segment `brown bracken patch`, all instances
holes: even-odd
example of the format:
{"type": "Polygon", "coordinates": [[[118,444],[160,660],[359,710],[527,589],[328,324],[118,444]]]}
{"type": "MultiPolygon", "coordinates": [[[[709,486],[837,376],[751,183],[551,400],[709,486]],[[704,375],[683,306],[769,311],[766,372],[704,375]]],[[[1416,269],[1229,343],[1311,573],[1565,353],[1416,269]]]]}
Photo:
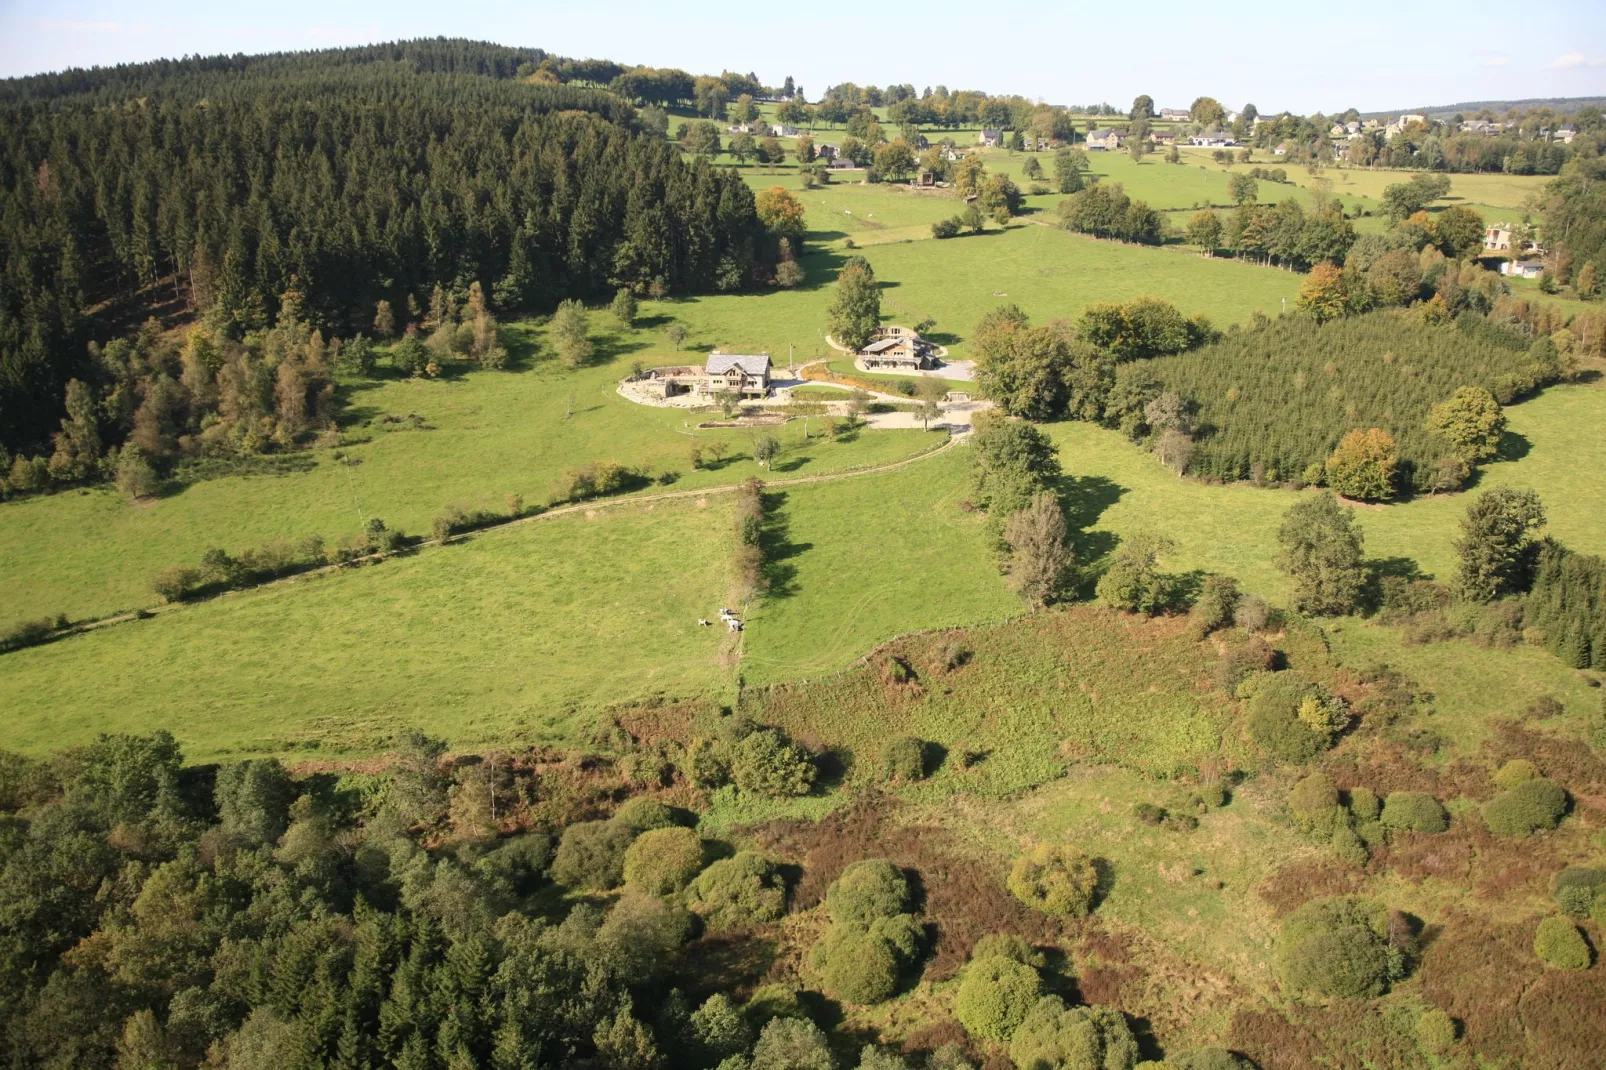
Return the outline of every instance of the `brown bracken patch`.
{"type": "Polygon", "coordinates": [[[972,946],[984,935],[1001,932],[1018,934],[1039,945],[1057,942],[1061,929],[1055,921],[1017,901],[1005,888],[1001,871],[954,851],[946,829],[901,825],[891,820],[894,805],[882,795],[872,795],[815,823],[793,820],[771,821],[757,831],[758,845],[780,857],[800,863],[804,872],[792,895],[795,909],[808,910],[822,902],[827,888],[850,863],[869,858],[886,858],[914,875],[924,918],[934,929],[933,952],[925,976],[939,981],[954,976],[967,960],[972,946]]]}
{"type": "Polygon", "coordinates": [[[1518,1010],[1524,991],[1545,972],[1531,949],[1532,925],[1494,923],[1454,907],[1442,920],[1442,931],[1427,944],[1420,968],[1423,998],[1463,1023],[1468,1045],[1487,1059],[1523,1065],[1526,1046],[1523,1022],[1518,1010]]]}
{"type": "Polygon", "coordinates": [[[1272,908],[1276,917],[1280,919],[1310,899],[1355,893],[1360,885],[1362,876],[1335,859],[1322,859],[1315,861],[1290,863],[1280,867],[1256,889],[1257,895],[1272,908]]]}

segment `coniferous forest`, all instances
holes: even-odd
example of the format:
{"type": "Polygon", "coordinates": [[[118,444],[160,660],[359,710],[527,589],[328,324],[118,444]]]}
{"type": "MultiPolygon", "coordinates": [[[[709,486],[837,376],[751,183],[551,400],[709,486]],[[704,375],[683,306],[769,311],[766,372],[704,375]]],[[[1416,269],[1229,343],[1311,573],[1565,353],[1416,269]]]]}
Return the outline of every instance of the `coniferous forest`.
{"type": "Polygon", "coordinates": [[[439,284],[462,290],[479,281],[498,312],[543,312],[564,298],[589,298],[622,286],[668,293],[740,288],[748,279],[758,230],[752,194],[737,175],[683,159],[673,147],[639,129],[633,109],[611,94],[574,85],[529,84],[513,76],[539,54],[465,42],[442,41],[294,55],[178,61],[17,80],[0,89],[0,421],[5,447],[15,452],[41,450],[64,414],[67,381],[95,379],[88,345],[127,331],[128,306],[168,300],[202,312],[233,338],[275,322],[282,292],[303,293],[308,321],[341,336],[369,327],[377,300],[388,300],[403,320],[439,284]]]}

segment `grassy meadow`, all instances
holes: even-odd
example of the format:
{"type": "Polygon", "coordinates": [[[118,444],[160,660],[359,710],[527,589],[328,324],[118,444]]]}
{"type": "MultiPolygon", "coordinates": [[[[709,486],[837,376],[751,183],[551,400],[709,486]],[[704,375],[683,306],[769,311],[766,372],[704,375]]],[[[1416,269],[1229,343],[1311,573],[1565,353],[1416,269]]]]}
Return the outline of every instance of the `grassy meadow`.
{"type": "Polygon", "coordinates": [[[0,706],[6,710],[5,747],[34,754],[89,741],[97,732],[171,730],[192,762],[262,753],[363,754],[383,750],[398,731],[413,727],[446,739],[457,749],[496,743],[564,741],[591,723],[579,714],[655,694],[720,696],[734,679],[721,655],[725,631],[697,626],[697,618],[713,618],[729,589],[731,503],[724,495],[666,505],[622,506],[499,528],[452,545],[363,567],[228,595],[135,623],[111,627],[0,657],[0,706]]]}
{"type": "Polygon", "coordinates": [[[758,685],[839,671],[879,642],[901,632],[1002,619],[1021,610],[1019,600],[1004,589],[980,536],[982,517],[959,507],[968,492],[969,451],[963,448],[892,473],[789,488],[772,496],[771,593],[757,605],[745,634],[742,667],[744,684],[758,685]]]}

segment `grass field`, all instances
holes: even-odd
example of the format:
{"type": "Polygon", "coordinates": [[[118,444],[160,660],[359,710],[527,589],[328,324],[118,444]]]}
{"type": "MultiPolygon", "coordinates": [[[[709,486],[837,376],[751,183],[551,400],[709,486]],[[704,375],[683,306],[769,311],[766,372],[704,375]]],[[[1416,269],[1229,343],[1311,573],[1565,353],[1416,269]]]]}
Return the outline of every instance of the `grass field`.
{"type": "Polygon", "coordinates": [[[299,582],[238,594],[0,657],[0,706],[7,710],[0,746],[37,754],[91,740],[97,732],[171,730],[192,762],[255,753],[373,753],[404,728],[421,728],[458,748],[535,739],[562,741],[600,706],[655,694],[720,696],[732,677],[720,667],[721,629],[697,627],[697,618],[712,618],[727,594],[731,538],[729,497],[673,505],[625,506],[496,529],[460,544],[299,582]]]}
{"type": "MultiPolygon", "coordinates": [[[[357,530],[366,517],[378,516],[412,534],[427,531],[431,518],[450,502],[483,498],[499,512],[506,494],[521,494],[531,506],[545,501],[556,476],[571,468],[600,459],[680,473],[677,488],[732,483],[761,471],[749,458],[747,431],[694,431],[686,425],[700,419],[681,410],[642,407],[617,396],[614,381],[628,371],[629,358],[622,356],[609,365],[570,373],[543,361],[533,370],[509,373],[476,373],[445,381],[393,380],[363,384],[351,402],[356,415],[419,414],[434,430],[372,431],[372,440],[344,451],[359,464],[344,465],[326,449],[309,453],[318,464],[310,471],[277,476],[233,477],[203,481],[168,497],[131,505],[110,488],[69,492],[0,504],[0,587],[7,591],[6,619],[64,613],[76,619],[150,604],[149,575],[166,564],[195,562],[206,549],[220,546],[235,552],[271,538],[297,539],[316,532],[331,540],[357,530]],[[690,445],[723,438],[732,451],[718,468],[693,471],[688,460],[690,445]]],[[[777,467],[797,475],[892,460],[931,445],[915,432],[879,432],[833,443],[817,437],[804,446],[800,421],[779,430],[786,449],[777,467]]],[[[675,356],[662,342],[648,362],[665,364],[675,356]]]]}
{"type": "MultiPolygon", "coordinates": [[[[352,421],[418,414],[433,430],[348,429],[373,440],[346,449],[356,464],[340,464],[328,450],[309,452],[313,470],[284,476],[211,479],[157,500],[130,506],[109,489],[82,490],[0,504],[0,586],[8,595],[0,622],[62,613],[79,620],[151,603],[149,576],[163,565],[193,561],[213,546],[237,551],[272,538],[345,535],[376,514],[392,526],[418,533],[446,504],[483,497],[498,507],[507,494],[521,494],[531,505],[545,499],[556,476],[577,465],[604,460],[679,472],[684,487],[734,482],[758,471],[741,456],[748,436],[740,431],[695,432],[731,441],[733,460],[718,469],[692,473],[687,457],[692,435],[684,411],[641,407],[619,398],[613,385],[637,360],[649,366],[698,360],[711,348],[769,352],[778,363],[830,355],[823,341],[831,278],[844,253],[829,249],[805,258],[810,280],[798,290],[643,302],[637,327],[624,331],[599,312],[591,323],[601,358],[594,367],[569,372],[551,361],[540,321],[512,325],[513,350],[527,355],[510,372],[466,374],[439,381],[385,379],[349,384],[352,421]],[[664,334],[672,322],[689,332],[678,352],[664,334]]],[[[962,338],[991,306],[1008,298],[1040,320],[1076,315],[1087,302],[1148,293],[1170,299],[1189,313],[1208,312],[1219,324],[1244,318],[1256,308],[1273,309],[1298,286],[1289,273],[1160,250],[1098,242],[1042,227],[1019,224],[1003,232],[946,242],[924,241],[864,249],[883,283],[883,319],[911,323],[931,314],[939,320],[938,336],[963,356],[962,338]]],[[[914,432],[872,432],[848,441],[802,445],[800,425],[787,425],[781,470],[802,474],[876,463],[924,448],[926,441],[914,432]]],[[[864,192],[863,214],[928,210],[931,204],[885,187],[853,187],[864,192]]]]}
{"type": "Polygon", "coordinates": [[[961,446],[940,457],[893,473],[787,489],[774,507],[779,523],[770,555],[776,564],[771,593],[756,609],[744,638],[743,679],[752,686],[837,671],[882,640],[904,631],[1000,619],[1021,609],[1019,600],[1004,589],[979,536],[981,516],[960,510],[967,488],[969,452],[961,446]]]}
{"type": "MultiPolygon", "coordinates": [[[[1074,480],[1071,502],[1075,521],[1089,529],[1083,544],[1087,553],[1102,553],[1116,537],[1139,531],[1159,531],[1179,544],[1167,566],[1179,571],[1194,569],[1235,574],[1248,587],[1280,601],[1287,599],[1287,580],[1272,564],[1281,517],[1301,492],[1255,488],[1248,485],[1213,486],[1175,478],[1152,457],[1113,432],[1080,422],[1051,426],[1064,469],[1074,480]]],[[[1552,387],[1538,397],[1508,409],[1508,426],[1527,452],[1519,459],[1493,463],[1483,468],[1477,488],[1507,485],[1534,488],[1547,506],[1550,533],[1578,551],[1606,554],[1606,530],[1598,519],[1606,513],[1606,444],[1596,430],[1606,418],[1606,384],[1552,387]]],[[[1423,572],[1445,578],[1454,568],[1452,538],[1471,496],[1465,493],[1421,498],[1397,505],[1359,507],[1358,521],[1365,533],[1368,556],[1411,558],[1423,572]]]]}

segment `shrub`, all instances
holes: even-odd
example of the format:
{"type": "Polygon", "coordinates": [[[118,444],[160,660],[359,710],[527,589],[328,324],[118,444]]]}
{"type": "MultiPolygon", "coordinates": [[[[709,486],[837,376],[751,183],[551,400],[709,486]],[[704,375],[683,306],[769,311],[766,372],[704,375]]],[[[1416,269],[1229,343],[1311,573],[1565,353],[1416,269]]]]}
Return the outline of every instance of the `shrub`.
{"type": "Polygon", "coordinates": [[[1040,970],[1047,964],[1043,954],[1039,952],[1023,937],[1013,934],[995,933],[982,936],[971,949],[970,958],[973,963],[989,957],[1002,957],[1040,970]]]}
{"type": "Polygon", "coordinates": [[[1254,635],[1246,642],[1229,648],[1217,664],[1215,682],[1220,689],[1229,694],[1233,694],[1244,680],[1254,673],[1272,671],[1278,663],[1278,653],[1264,640],[1254,635]]]}
{"type": "Polygon", "coordinates": [[[1537,778],[1541,775],[1537,766],[1532,762],[1525,759],[1514,759],[1505,763],[1493,778],[1496,785],[1503,790],[1510,790],[1526,782],[1537,778]]]}
{"type": "Polygon", "coordinates": [[[921,739],[905,736],[892,739],[883,748],[881,754],[881,770],[883,778],[889,781],[907,783],[922,779],[925,773],[925,749],[921,739]]]}
{"type": "Polygon", "coordinates": [[[1552,781],[1541,777],[1527,781],[1499,794],[1482,806],[1482,815],[1491,832],[1501,836],[1520,837],[1536,832],[1555,828],[1566,810],[1567,798],[1565,791],[1552,781]]]}
{"type": "Polygon", "coordinates": [[[771,1020],[764,1028],[753,1050],[749,1070],[835,1070],[835,1065],[826,1036],[818,1026],[805,1018],[778,1017],[771,1020]]]}
{"type": "Polygon", "coordinates": [[[1388,794],[1383,807],[1380,820],[1386,828],[1407,830],[1424,833],[1439,833],[1447,830],[1449,822],[1448,814],[1435,798],[1427,793],[1411,791],[1399,791],[1388,794]]]}
{"type": "Polygon", "coordinates": [[[708,998],[690,1017],[688,1022],[703,1064],[712,1065],[731,1056],[743,1054],[754,1041],[754,1032],[742,1013],[724,993],[716,993],[708,998]]]}
{"type": "Polygon", "coordinates": [[[39,619],[19,622],[0,634],[0,652],[15,650],[43,643],[57,629],[57,622],[48,617],[39,619]]]}
{"type": "Polygon", "coordinates": [[[638,796],[630,799],[620,806],[610,820],[636,834],[670,827],[677,824],[669,807],[656,799],[644,796],[638,796]]]}
{"type": "Polygon", "coordinates": [[[1376,998],[1389,989],[1390,967],[1388,913],[1381,904],[1356,897],[1338,897],[1308,901],[1288,916],[1276,943],[1277,966],[1285,983],[1296,990],[1350,998],[1376,998]]]}
{"type": "Polygon", "coordinates": [[[739,741],[733,749],[731,764],[731,777],[740,790],[770,798],[805,795],[812,787],[816,769],[811,757],[772,729],[762,729],[751,733],[739,741]]]}
{"type": "Polygon", "coordinates": [[[1226,782],[1221,779],[1214,779],[1201,784],[1198,791],[1198,796],[1205,806],[1213,809],[1225,806],[1229,800],[1229,794],[1226,782]]]}
{"type": "Polygon", "coordinates": [[[687,898],[688,909],[700,916],[709,930],[716,932],[765,924],[780,919],[785,907],[785,886],[774,863],[755,852],[743,851],[732,857],[714,862],[692,881],[687,898]]]}
{"type": "Polygon", "coordinates": [[[699,872],[703,862],[703,847],[701,839],[694,830],[682,827],[655,828],[639,835],[624,854],[623,875],[627,884],[653,895],[668,895],[683,890],[699,872]]]}
{"type": "Polygon", "coordinates": [[[1346,824],[1340,824],[1334,828],[1331,840],[1331,847],[1338,858],[1348,864],[1355,866],[1364,866],[1369,858],[1369,849],[1357,832],[1346,824]]]}
{"type": "Polygon", "coordinates": [[[1175,578],[1161,572],[1158,567],[1159,558],[1173,551],[1176,544],[1162,536],[1138,533],[1123,541],[1114,552],[1109,567],[1096,585],[1096,595],[1101,602],[1116,609],[1153,615],[1169,608],[1175,596],[1175,578]]]}
{"type": "Polygon", "coordinates": [[[834,922],[867,925],[876,919],[905,913],[909,902],[909,887],[906,879],[900,870],[884,858],[861,861],[848,866],[827,891],[826,907],[834,922]]]}
{"type": "Polygon", "coordinates": [[[1577,970],[1587,969],[1591,962],[1590,948],[1575,924],[1565,917],[1550,916],[1541,920],[1537,929],[1533,947],[1536,955],[1548,966],[1562,969],[1577,970]]]}
{"type": "Polygon", "coordinates": [[[634,833],[626,827],[605,821],[588,821],[572,824],[564,830],[553,859],[552,874],[554,880],[565,886],[578,889],[605,890],[615,887],[622,881],[625,854],[634,838],[634,833]]]}
{"type": "Polygon", "coordinates": [[[1606,893],[1597,892],[1590,913],[1590,919],[1601,933],[1606,933],[1606,893]]]}
{"type": "Polygon", "coordinates": [[[1606,869],[1571,866],[1557,873],[1552,882],[1552,892],[1559,906],[1569,914],[1579,917],[1589,916],[1595,903],[1599,900],[1606,899],[1606,869]]]}
{"type": "Polygon", "coordinates": [[[1247,632],[1260,631],[1268,626],[1272,617],[1271,607],[1265,599],[1257,595],[1249,595],[1241,597],[1234,613],[1234,624],[1247,632]]]}
{"type": "Polygon", "coordinates": [[[1296,824],[1305,832],[1331,836],[1335,827],[1344,822],[1344,810],[1339,804],[1338,790],[1324,773],[1314,772],[1296,783],[1289,793],[1287,804],[1296,824]]]}
{"type": "Polygon", "coordinates": [[[1235,579],[1229,576],[1211,575],[1206,578],[1190,614],[1191,629],[1194,636],[1201,639],[1217,630],[1231,625],[1242,596],[1235,579]]]}
{"type": "Polygon", "coordinates": [[[1045,913],[1058,916],[1084,917],[1093,909],[1098,883],[1098,874],[1092,861],[1076,847],[1040,843],[1032,852],[1017,859],[1008,878],[1007,887],[1019,900],[1045,913]]]}
{"type": "Polygon", "coordinates": [[[1164,1064],[1165,1070],[1254,1070],[1254,1065],[1244,1057],[1220,1048],[1207,1047],[1194,1049],[1189,1052],[1167,1058],[1164,1064]]]}
{"type": "Polygon", "coordinates": [[[181,601],[202,584],[203,576],[199,569],[190,566],[174,565],[159,569],[152,577],[151,585],[154,593],[169,603],[181,601]]]}
{"type": "Polygon", "coordinates": [[[1007,1043],[1040,998],[1040,976],[1034,968],[1000,955],[975,959],[967,969],[955,1000],[955,1015],[969,1033],[974,1036],[1007,1043]]]}
{"type": "Polygon", "coordinates": [[[1457,1038],[1457,1022],[1444,1011],[1436,1008],[1424,1011],[1416,1018],[1415,1029],[1419,1048],[1426,1054],[1434,1056],[1444,1056],[1454,1044],[1457,1038]]]}
{"type": "Polygon", "coordinates": [[[820,973],[826,990],[834,996],[863,1004],[873,1004],[887,999],[897,991],[902,973],[918,956],[924,935],[919,923],[908,913],[877,918],[868,924],[838,922],[830,927],[810,951],[810,964],[820,973]]]}
{"type": "Polygon", "coordinates": [[[1326,734],[1307,725],[1299,716],[1301,704],[1316,691],[1313,684],[1298,674],[1288,671],[1253,674],[1238,689],[1239,696],[1246,700],[1247,726],[1252,740],[1273,758],[1290,763],[1309,762],[1329,745],[1330,739],[1326,734]]]}
{"type": "Polygon", "coordinates": [[[1349,808],[1357,824],[1378,821],[1381,811],[1381,804],[1376,794],[1369,788],[1363,786],[1352,789],[1349,793],[1349,808]]]}
{"type": "Polygon", "coordinates": [[[858,1070],[911,1070],[908,1061],[896,1053],[871,1045],[865,1045],[861,1050],[858,1066],[858,1070]]]}
{"type": "Polygon", "coordinates": [[[1010,1043],[1009,1056],[1016,1066],[1033,1070],[1039,1067],[1067,1070],[1131,1070],[1137,1061],[1138,1045],[1121,1012],[1097,1006],[1085,1006],[1068,1009],[1058,996],[1047,996],[1040,1000],[1017,1028],[1010,1043]]]}
{"type": "Polygon", "coordinates": [[[777,1018],[809,1018],[809,1013],[799,996],[797,989],[789,985],[776,983],[758,987],[749,999],[745,1011],[750,1021],[758,1028],[777,1018]]]}
{"type": "Polygon", "coordinates": [[[1133,816],[1139,823],[1153,827],[1159,826],[1165,822],[1167,815],[1165,808],[1152,803],[1146,802],[1135,804],[1133,808],[1133,816]]]}

